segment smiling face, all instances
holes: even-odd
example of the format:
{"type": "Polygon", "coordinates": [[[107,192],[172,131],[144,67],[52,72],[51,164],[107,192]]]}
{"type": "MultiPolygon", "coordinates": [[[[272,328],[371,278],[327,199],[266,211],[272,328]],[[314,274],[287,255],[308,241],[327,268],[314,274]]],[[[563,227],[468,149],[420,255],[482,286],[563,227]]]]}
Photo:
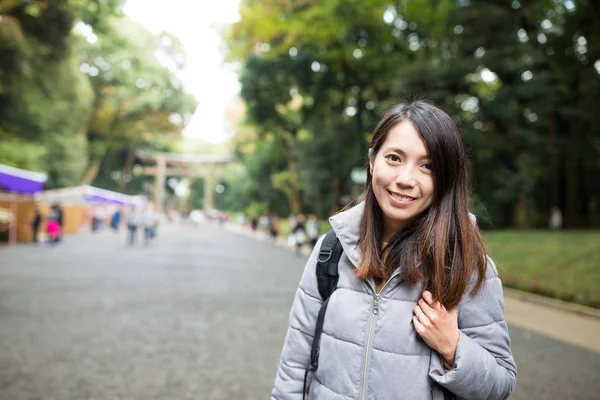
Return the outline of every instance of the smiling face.
{"type": "Polygon", "coordinates": [[[389,241],[393,235],[401,230],[430,206],[433,200],[434,190],[434,177],[430,158],[424,140],[411,122],[406,120],[393,126],[389,131],[385,141],[376,154],[372,154],[370,160],[370,168],[372,176],[372,186],[375,197],[384,215],[384,230],[382,238],[385,242],[389,241]]]}

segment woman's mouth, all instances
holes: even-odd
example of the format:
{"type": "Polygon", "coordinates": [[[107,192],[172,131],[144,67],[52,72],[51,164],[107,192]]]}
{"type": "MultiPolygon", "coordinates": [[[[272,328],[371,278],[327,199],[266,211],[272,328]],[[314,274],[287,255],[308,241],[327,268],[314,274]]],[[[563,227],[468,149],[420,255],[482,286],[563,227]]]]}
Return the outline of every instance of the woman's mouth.
{"type": "Polygon", "coordinates": [[[392,200],[392,203],[401,206],[410,205],[414,200],[415,202],[416,198],[388,191],[392,200]]]}

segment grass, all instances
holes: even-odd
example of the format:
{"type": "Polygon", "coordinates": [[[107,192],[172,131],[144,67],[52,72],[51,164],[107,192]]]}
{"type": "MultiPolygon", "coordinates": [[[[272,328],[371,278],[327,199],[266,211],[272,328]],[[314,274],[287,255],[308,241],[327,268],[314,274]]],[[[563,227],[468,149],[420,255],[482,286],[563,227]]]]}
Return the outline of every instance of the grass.
{"type": "Polygon", "coordinates": [[[501,278],[505,286],[556,298],[593,307],[600,308],[600,231],[493,231],[484,233],[484,239],[489,253],[496,263],[501,278]]]}
{"type": "MultiPolygon", "coordinates": [[[[533,230],[527,231],[508,230],[504,231],[490,231],[483,234],[488,252],[497,265],[500,276],[505,286],[596,308],[600,308],[600,231],[555,231],[533,230]]],[[[324,234],[331,228],[327,220],[319,221],[320,234],[324,234]]],[[[281,235],[287,236],[287,221],[281,220],[281,235]]]]}

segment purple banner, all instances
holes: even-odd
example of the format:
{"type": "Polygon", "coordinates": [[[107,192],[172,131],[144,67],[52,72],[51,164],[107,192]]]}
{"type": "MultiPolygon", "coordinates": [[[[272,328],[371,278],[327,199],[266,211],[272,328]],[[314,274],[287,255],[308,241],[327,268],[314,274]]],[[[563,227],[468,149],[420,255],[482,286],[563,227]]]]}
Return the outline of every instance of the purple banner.
{"type": "Polygon", "coordinates": [[[31,179],[11,173],[6,171],[0,170],[0,187],[6,191],[18,193],[23,194],[34,194],[43,190],[44,185],[44,181],[34,180],[36,179],[31,179]]]}
{"type": "Polygon", "coordinates": [[[132,201],[127,201],[119,199],[113,198],[108,198],[102,195],[86,194],[85,196],[84,194],[84,199],[89,202],[109,204],[116,204],[122,206],[135,205],[137,204],[132,201]]]}

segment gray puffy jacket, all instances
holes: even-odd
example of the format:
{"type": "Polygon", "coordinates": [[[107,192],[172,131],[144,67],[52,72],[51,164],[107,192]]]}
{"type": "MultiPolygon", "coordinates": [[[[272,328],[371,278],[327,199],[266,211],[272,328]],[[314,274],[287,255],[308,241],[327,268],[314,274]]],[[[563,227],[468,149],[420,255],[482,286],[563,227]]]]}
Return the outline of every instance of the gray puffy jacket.
{"type": "MultiPolygon", "coordinates": [[[[308,398],[322,400],[367,399],[372,400],[404,399],[409,400],[444,399],[440,385],[445,387],[461,399],[506,399],[516,385],[516,366],[511,353],[510,340],[504,316],[504,306],[502,286],[494,263],[489,259],[485,284],[475,297],[466,293],[459,306],[458,326],[461,331],[452,371],[445,372],[438,354],[419,339],[412,323],[413,310],[421,294],[422,285],[412,285],[401,281],[396,274],[384,287],[379,295],[375,295],[374,282],[358,280],[352,272],[360,260],[359,237],[359,225],[364,207],[362,203],[331,218],[330,222],[345,251],[339,262],[339,282],[329,301],[321,338],[319,367],[312,376],[308,398]]],[[[316,278],[316,260],[321,243],[321,237],[307,263],[295,296],[289,319],[289,325],[272,394],[272,400],[302,399],[304,373],[309,362],[311,346],[318,312],[322,304],[316,278]]]]}

